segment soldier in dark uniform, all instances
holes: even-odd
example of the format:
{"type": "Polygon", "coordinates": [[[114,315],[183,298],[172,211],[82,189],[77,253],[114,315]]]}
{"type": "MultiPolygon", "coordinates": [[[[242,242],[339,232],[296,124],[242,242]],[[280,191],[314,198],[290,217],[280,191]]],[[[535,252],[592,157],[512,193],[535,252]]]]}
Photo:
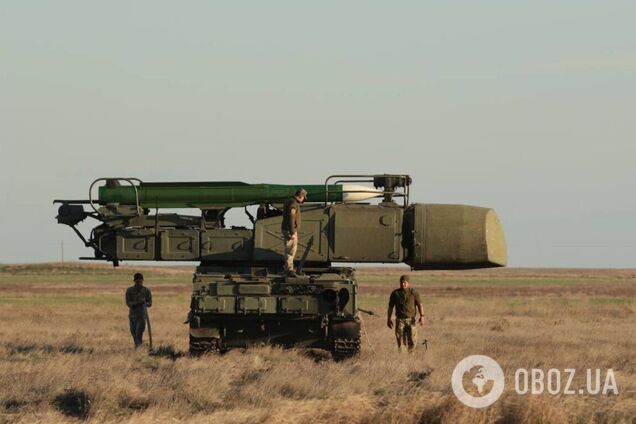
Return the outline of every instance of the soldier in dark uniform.
{"type": "Polygon", "coordinates": [[[390,296],[387,317],[387,325],[391,330],[393,326],[392,316],[394,307],[396,311],[395,333],[399,352],[402,351],[402,346],[407,344],[409,352],[412,352],[416,345],[417,341],[416,308],[419,313],[418,324],[423,325],[424,321],[423,306],[422,306],[419,294],[415,289],[409,287],[408,276],[402,275],[400,278],[400,288],[393,291],[390,296]]]}
{"type": "Polygon", "coordinates": [[[301,222],[300,211],[300,204],[304,202],[307,192],[302,188],[298,188],[295,193],[294,196],[285,201],[283,211],[283,217],[281,227],[282,236],[284,241],[284,270],[286,275],[296,277],[294,266],[294,258],[296,254],[298,242],[298,233],[300,229],[301,222]]]}
{"type": "Polygon", "coordinates": [[[152,295],[150,290],[143,285],[144,279],[142,273],[135,273],[133,279],[135,284],[126,290],[125,298],[126,304],[129,308],[129,317],[130,331],[134,341],[135,348],[139,348],[142,344],[142,340],[145,329],[147,308],[152,306],[152,295]]]}

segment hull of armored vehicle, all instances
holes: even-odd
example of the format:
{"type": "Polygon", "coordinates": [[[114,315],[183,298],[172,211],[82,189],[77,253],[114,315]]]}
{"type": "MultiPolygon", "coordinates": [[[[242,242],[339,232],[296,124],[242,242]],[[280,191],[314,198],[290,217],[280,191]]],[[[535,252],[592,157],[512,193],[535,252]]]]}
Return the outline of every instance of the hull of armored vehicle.
{"type": "Polygon", "coordinates": [[[241,272],[231,269],[200,266],[194,276],[190,316],[190,352],[196,355],[212,351],[224,352],[228,349],[270,344],[291,347],[318,348],[330,351],[336,360],[358,355],[360,348],[360,323],[356,309],[357,285],[352,268],[307,269],[305,275],[292,278],[268,273],[266,269],[246,269],[241,272]]]}

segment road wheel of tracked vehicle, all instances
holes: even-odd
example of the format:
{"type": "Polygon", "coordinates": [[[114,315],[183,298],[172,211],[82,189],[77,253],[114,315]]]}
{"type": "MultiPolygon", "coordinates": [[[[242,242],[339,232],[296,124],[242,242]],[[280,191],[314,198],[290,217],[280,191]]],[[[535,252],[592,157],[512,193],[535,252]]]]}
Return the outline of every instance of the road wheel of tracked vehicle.
{"type": "Polygon", "coordinates": [[[199,356],[208,353],[218,353],[222,350],[220,348],[221,344],[219,338],[202,338],[194,337],[190,334],[189,348],[189,352],[191,356],[199,356]]]}
{"type": "Polygon", "coordinates": [[[331,350],[332,356],[335,361],[339,361],[355,357],[360,354],[360,338],[356,338],[354,339],[335,339],[331,350]]]}

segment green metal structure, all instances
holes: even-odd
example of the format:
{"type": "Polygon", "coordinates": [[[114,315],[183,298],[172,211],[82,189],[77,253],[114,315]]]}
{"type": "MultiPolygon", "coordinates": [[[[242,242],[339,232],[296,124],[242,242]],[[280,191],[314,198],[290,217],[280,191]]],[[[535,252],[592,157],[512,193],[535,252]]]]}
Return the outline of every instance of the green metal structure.
{"type": "Polygon", "coordinates": [[[199,261],[194,277],[190,315],[190,350],[195,353],[267,343],[325,348],[337,358],[349,357],[360,351],[360,323],[357,313],[357,286],[354,269],[332,263],[406,263],[413,269],[461,269],[506,266],[507,250],[504,234],[496,213],[491,209],[466,205],[412,204],[409,198],[410,176],[382,174],[329,176],[323,185],[278,185],[230,182],[146,183],[134,178],[101,178],[91,183],[88,200],[59,200],[58,222],[70,226],[95,255],[86,259],[111,261],[116,266],[121,260],[199,261]],[[281,232],[282,204],[300,186],[309,191],[306,203],[302,205],[302,218],[297,259],[302,272],[297,278],[286,277],[282,273],[284,247],[281,232]],[[226,227],[224,218],[228,210],[243,206],[254,227],[226,227]],[[88,216],[100,222],[86,238],[76,226],[88,216]],[[200,211],[196,216],[159,212],[167,208],[192,208],[200,211]],[[255,218],[246,207],[251,205],[258,205],[255,218]],[[94,185],[100,184],[97,199],[93,198],[94,185]],[[376,203],[360,202],[378,197],[376,203]]]}

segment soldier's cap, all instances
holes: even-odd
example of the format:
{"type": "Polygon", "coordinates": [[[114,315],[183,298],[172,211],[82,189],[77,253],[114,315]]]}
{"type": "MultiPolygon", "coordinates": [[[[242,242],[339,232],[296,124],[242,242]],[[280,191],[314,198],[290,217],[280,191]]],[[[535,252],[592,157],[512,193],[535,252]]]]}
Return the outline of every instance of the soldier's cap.
{"type": "Polygon", "coordinates": [[[143,282],[144,278],[142,273],[135,273],[133,279],[133,281],[142,280],[143,282]]]}
{"type": "Polygon", "coordinates": [[[307,192],[304,188],[300,187],[299,189],[298,187],[295,193],[296,196],[302,196],[300,195],[307,197],[307,192]]]}
{"type": "Polygon", "coordinates": [[[400,281],[401,282],[405,281],[409,282],[409,278],[408,275],[402,275],[401,274],[399,282],[400,281]]]}

